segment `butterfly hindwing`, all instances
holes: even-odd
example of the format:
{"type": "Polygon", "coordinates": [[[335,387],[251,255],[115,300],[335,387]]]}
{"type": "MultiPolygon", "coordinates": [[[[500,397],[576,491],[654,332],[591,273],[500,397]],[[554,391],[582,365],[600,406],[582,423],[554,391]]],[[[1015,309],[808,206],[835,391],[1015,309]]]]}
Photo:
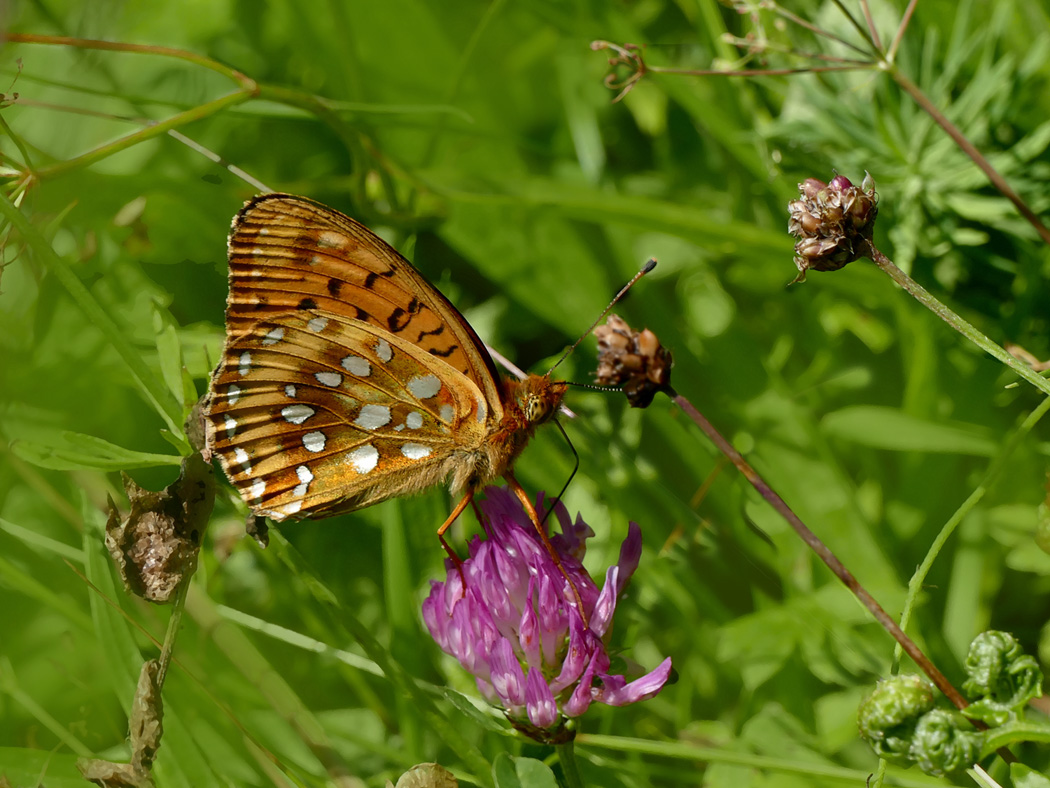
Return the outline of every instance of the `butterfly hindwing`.
{"type": "Polygon", "coordinates": [[[208,412],[209,442],[232,481],[253,510],[278,520],[298,516],[325,516],[366,506],[393,496],[425,488],[448,476],[450,458],[477,451],[487,436],[488,405],[479,387],[451,366],[404,339],[367,323],[315,310],[298,310],[275,314],[255,323],[229,342],[213,379],[208,412]]]}

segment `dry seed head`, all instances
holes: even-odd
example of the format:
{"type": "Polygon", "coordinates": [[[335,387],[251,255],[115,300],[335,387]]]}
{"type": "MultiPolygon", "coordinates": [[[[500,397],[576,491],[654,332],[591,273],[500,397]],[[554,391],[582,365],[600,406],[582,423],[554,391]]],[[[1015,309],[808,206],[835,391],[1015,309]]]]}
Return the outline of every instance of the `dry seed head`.
{"type": "Polygon", "coordinates": [[[594,331],[599,343],[599,362],[596,376],[599,384],[621,386],[632,407],[648,407],[658,390],[670,388],[671,353],[661,345],[655,334],[648,329],[638,332],[633,331],[623,319],[616,315],[610,314],[605,325],[597,327],[594,331]]]}
{"type": "Polygon", "coordinates": [[[181,476],[166,489],[158,492],[146,491],[125,475],[123,484],[130,503],[130,513],[123,518],[111,500],[105,543],[129,591],[151,602],[162,603],[169,601],[179,585],[195,571],[202,533],[211,513],[214,496],[211,466],[205,463],[198,453],[184,459],[181,476]]]}
{"type": "Polygon", "coordinates": [[[829,271],[837,270],[862,256],[862,242],[871,239],[877,211],[877,198],[872,177],[867,173],[861,187],[854,186],[845,176],[837,175],[827,184],[814,178],[809,178],[799,184],[800,198],[789,203],[789,232],[798,239],[795,248],[795,263],[800,272],[796,281],[803,281],[808,270],[829,271]]]}

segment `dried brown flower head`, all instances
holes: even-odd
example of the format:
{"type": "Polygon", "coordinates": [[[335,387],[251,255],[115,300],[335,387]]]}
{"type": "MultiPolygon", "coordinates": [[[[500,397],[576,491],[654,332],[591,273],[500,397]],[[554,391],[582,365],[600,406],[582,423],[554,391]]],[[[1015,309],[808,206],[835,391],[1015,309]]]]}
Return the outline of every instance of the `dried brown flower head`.
{"type": "Polygon", "coordinates": [[[599,347],[597,381],[604,385],[621,386],[632,407],[648,407],[658,390],[669,389],[672,360],[670,351],[663,347],[654,333],[648,329],[638,332],[633,331],[623,319],[614,314],[609,314],[605,325],[595,328],[594,332],[598,340],[599,347]]]}
{"type": "Polygon", "coordinates": [[[195,568],[202,534],[211,512],[214,496],[212,469],[198,453],[185,459],[179,479],[167,488],[158,492],[146,491],[125,475],[124,484],[131,506],[128,516],[122,519],[112,500],[106,528],[106,544],[129,591],[150,601],[161,603],[168,601],[184,577],[191,575],[195,568]]]}
{"type": "Polygon", "coordinates": [[[795,248],[795,263],[800,272],[795,281],[803,281],[808,270],[829,271],[837,270],[864,255],[865,242],[871,238],[877,213],[877,198],[872,177],[867,173],[861,186],[855,186],[844,176],[836,176],[827,184],[812,177],[799,184],[800,198],[789,203],[789,232],[798,239],[795,248]]]}
{"type": "Polygon", "coordinates": [[[92,759],[82,759],[77,762],[78,768],[86,779],[106,788],[150,788],[154,785],[150,771],[160,746],[163,729],[163,706],[160,683],[160,662],[154,659],[145,662],[141,670],[129,722],[129,742],[132,754],[130,763],[121,763],[92,759]]]}

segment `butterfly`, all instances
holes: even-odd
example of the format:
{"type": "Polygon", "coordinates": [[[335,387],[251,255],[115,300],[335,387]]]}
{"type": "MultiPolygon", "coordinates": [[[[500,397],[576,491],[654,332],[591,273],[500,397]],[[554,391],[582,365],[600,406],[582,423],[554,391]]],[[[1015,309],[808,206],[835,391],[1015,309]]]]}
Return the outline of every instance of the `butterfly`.
{"type": "Polygon", "coordinates": [[[398,252],[363,225],[337,211],[303,197],[276,193],[253,197],[235,217],[229,237],[229,294],[226,312],[226,341],[221,360],[213,374],[203,410],[207,446],[253,514],[276,520],[326,517],[361,509],[393,497],[415,493],[446,480],[460,501],[439,531],[443,533],[485,484],[501,476],[507,479],[546,540],[532,504],[511,473],[512,465],[538,426],[554,418],[568,384],[533,374],[520,381],[501,378],[484,344],[459,311],[398,252]]]}

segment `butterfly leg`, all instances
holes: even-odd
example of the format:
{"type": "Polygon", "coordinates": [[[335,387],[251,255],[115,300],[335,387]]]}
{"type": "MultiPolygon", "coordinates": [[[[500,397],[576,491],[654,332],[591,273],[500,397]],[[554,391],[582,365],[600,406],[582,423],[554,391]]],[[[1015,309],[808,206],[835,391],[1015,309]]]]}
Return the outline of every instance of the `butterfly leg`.
{"type": "Polygon", "coordinates": [[[443,548],[453,562],[458,568],[462,561],[444,538],[444,534],[469,504],[473,504],[474,500],[474,490],[469,490],[459,502],[446,520],[437,531],[437,535],[443,548]]]}
{"type": "Polygon", "coordinates": [[[582,599],[576,586],[564,567],[559,555],[551,543],[535,509],[527,494],[513,475],[509,472],[503,475],[510,488],[522,504],[547,551],[560,572],[568,583],[585,626],[589,626],[589,617],[583,605],[582,599]]]}

